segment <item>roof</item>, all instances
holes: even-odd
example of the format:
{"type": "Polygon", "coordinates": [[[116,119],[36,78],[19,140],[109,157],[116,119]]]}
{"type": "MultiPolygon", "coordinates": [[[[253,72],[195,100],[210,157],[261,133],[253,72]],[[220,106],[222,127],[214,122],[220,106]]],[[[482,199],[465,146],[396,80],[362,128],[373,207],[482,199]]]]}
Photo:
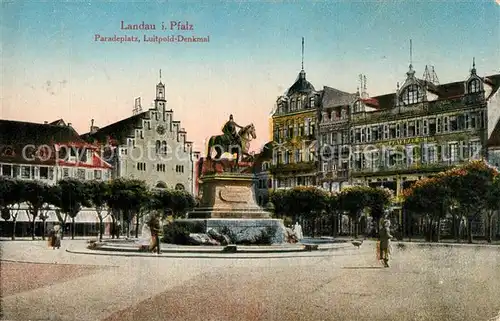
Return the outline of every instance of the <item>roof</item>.
{"type": "Polygon", "coordinates": [[[356,98],[356,94],[348,93],[328,86],[324,86],[323,91],[322,100],[322,104],[324,108],[347,105],[353,102],[356,98]]]}
{"type": "MultiPolygon", "coordinates": [[[[424,80],[418,79],[419,83],[427,86],[429,90],[437,94],[440,100],[456,98],[465,95],[465,90],[464,81],[453,82],[439,85],[435,85],[424,80]]],[[[370,105],[375,105],[382,109],[388,109],[394,107],[396,97],[396,93],[391,93],[378,96],[370,97],[370,105]]],[[[485,97],[488,99],[500,88],[500,74],[496,74],[484,77],[485,82],[492,86],[492,91],[489,97],[485,97]]]]}
{"type": "Polygon", "coordinates": [[[83,141],[75,130],[70,126],[66,126],[47,124],[25,122],[8,120],[0,120],[0,142],[5,145],[30,144],[40,145],[56,143],[79,142],[83,142],[83,141]]]}
{"type": "Polygon", "coordinates": [[[500,147],[500,120],[498,121],[497,121],[496,125],[491,134],[487,142],[487,146],[490,147],[500,147]]]}
{"type": "Polygon", "coordinates": [[[111,124],[99,129],[94,133],[87,133],[82,135],[82,138],[87,141],[91,141],[96,140],[100,142],[105,142],[109,137],[119,142],[123,143],[130,134],[137,128],[142,128],[142,121],[140,120],[147,118],[147,111],[143,112],[138,114],[119,121],[111,124]]]}
{"type": "Polygon", "coordinates": [[[290,96],[296,93],[310,93],[316,90],[315,89],[314,87],[311,83],[306,80],[306,74],[304,70],[301,70],[296,80],[293,85],[289,88],[285,94],[285,95],[290,96]]]}

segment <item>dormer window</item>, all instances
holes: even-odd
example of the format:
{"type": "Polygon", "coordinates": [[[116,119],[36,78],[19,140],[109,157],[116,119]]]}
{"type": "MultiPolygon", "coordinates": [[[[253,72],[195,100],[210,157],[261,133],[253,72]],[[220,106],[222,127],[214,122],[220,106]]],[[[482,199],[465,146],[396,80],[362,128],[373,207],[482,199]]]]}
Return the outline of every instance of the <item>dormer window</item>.
{"type": "Polygon", "coordinates": [[[354,105],[354,113],[358,113],[363,111],[363,106],[362,102],[358,101],[356,101],[354,105]]]}
{"type": "Polygon", "coordinates": [[[313,108],[314,108],[315,104],[315,102],[314,97],[311,97],[310,100],[310,106],[308,107],[313,108]]]}
{"type": "Polygon", "coordinates": [[[474,93],[476,93],[480,91],[480,83],[479,79],[475,78],[476,79],[472,79],[468,84],[468,92],[469,94],[474,93]]]}
{"type": "Polygon", "coordinates": [[[420,88],[415,84],[408,86],[403,92],[402,97],[401,95],[402,102],[406,105],[414,104],[419,102],[420,98],[420,88]]]}

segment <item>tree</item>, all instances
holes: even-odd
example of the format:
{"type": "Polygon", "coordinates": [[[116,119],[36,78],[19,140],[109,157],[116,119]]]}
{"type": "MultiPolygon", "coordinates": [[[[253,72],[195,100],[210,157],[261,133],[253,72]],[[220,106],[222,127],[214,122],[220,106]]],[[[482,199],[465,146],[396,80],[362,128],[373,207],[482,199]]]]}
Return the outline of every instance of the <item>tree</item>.
{"type": "Polygon", "coordinates": [[[21,195],[23,181],[2,176],[0,179],[0,210],[2,219],[6,221],[12,218],[12,234],[11,239],[15,241],[15,234],[16,228],[17,218],[19,211],[20,205],[22,202],[22,193],[21,195]]]}
{"type": "Polygon", "coordinates": [[[269,197],[271,203],[273,204],[274,208],[274,213],[276,217],[283,218],[283,216],[291,214],[290,213],[289,204],[290,194],[290,190],[288,189],[281,189],[273,191],[272,191],[269,197]]]}
{"type": "Polygon", "coordinates": [[[367,191],[369,195],[368,206],[370,209],[370,214],[375,224],[375,230],[378,234],[378,227],[379,227],[378,223],[384,215],[385,209],[390,205],[393,193],[390,189],[378,187],[376,188],[371,188],[367,191]]]}
{"type": "Polygon", "coordinates": [[[410,188],[404,191],[405,199],[403,205],[403,209],[409,212],[417,213],[426,215],[427,227],[427,239],[431,242],[433,239],[434,223],[437,223],[436,235],[436,239],[439,243],[440,236],[441,222],[446,216],[450,207],[454,200],[454,196],[450,187],[447,183],[444,175],[439,175],[435,177],[422,179],[418,181],[410,188]]]}
{"type": "Polygon", "coordinates": [[[135,215],[138,215],[148,199],[148,189],[144,181],[140,180],[119,178],[110,182],[110,196],[107,200],[108,205],[111,210],[120,213],[121,217],[125,223],[127,228],[127,237],[130,237],[130,224],[135,215]]]}
{"type": "Polygon", "coordinates": [[[488,196],[493,188],[494,179],[498,174],[496,169],[487,165],[483,160],[479,161],[472,161],[467,164],[445,172],[440,175],[447,183],[452,192],[454,198],[458,201],[460,209],[464,212],[467,219],[467,228],[468,242],[473,243],[472,230],[472,223],[479,218],[481,214],[488,209],[488,196]]]}
{"type": "Polygon", "coordinates": [[[76,217],[83,207],[90,207],[91,205],[89,198],[88,191],[85,184],[81,181],[77,179],[71,178],[60,180],[57,184],[60,189],[59,207],[61,212],[68,215],[72,221],[72,231],[71,236],[74,240],[75,232],[75,219],[76,217]]]}
{"type": "Polygon", "coordinates": [[[350,219],[354,224],[354,237],[358,237],[358,231],[359,221],[362,213],[365,208],[371,205],[372,200],[371,198],[372,188],[365,186],[354,186],[343,189],[339,195],[339,200],[340,208],[344,211],[348,213],[350,219]]]}
{"type": "Polygon", "coordinates": [[[310,186],[300,186],[292,188],[289,192],[288,199],[290,215],[291,213],[296,221],[300,216],[310,224],[310,230],[314,236],[316,232],[316,226],[317,220],[328,208],[328,193],[316,187],[310,186]]]}
{"type": "Polygon", "coordinates": [[[95,180],[86,182],[87,193],[89,201],[95,209],[97,215],[99,220],[99,240],[102,241],[104,232],[104,221],[112,212],[108,210],[106,215],[102,215],[107,205],[107,200],[110,196],[110,188],[109,183],[103,181],[95,180]]]}
{"type": "Polygon", "coordinates": [[[487,210],[486,215],[486,238],[489,243],[493,242],[492,241],[493,227],[493,221],[494,215],[500,211],[500,176],[496,176],[490,189],[486,195],[486,206],[487,210]]]}
{"type": "Polygon", "coordinates": [[[23,201],[27,204],[28,208],[27,212],[28,216],[31,215],[32,221],[31,219],[32,228],[31,226],[32,239],[35,240],[35,235],[36,219],[42,210],[48,210],[48,201],[50,198],[50,189],[48,185],[44,183],[39,181],[34,180],[32,181],[25,181],[22,185],[22,189],[20,194],[23,201]]]}

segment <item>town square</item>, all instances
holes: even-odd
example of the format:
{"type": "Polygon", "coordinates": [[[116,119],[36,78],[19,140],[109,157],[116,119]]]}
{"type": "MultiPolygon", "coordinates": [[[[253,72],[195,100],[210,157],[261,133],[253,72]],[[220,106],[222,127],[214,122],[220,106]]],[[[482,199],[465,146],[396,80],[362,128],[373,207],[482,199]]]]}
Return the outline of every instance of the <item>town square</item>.
{"type": "Polygon", "coordinates": [[[385,320],[471,320],[500,321],[500,52],[498,47],[500,6],[496,1],[429,3],[353,2],[315,2],[303,0],[295,3],[227,2],[170,3],[148,2],[101,3],[97,1],[38,3],[23,1],[2,4],[2,73],[0,119],[0,320],[385,320]]]}

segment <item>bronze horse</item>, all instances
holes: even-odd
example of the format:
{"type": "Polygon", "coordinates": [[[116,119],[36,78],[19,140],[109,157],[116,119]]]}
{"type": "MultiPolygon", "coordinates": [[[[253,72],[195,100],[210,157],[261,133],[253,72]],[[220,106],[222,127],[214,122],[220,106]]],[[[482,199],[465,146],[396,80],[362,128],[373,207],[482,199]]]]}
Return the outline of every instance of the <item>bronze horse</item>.
{"type": "Polygon", "coordinates": [[[256,133],[254,124],[250,124],[240,129],[238,133],[239,141],[238,143],[234,143],[230,141],[230,138],[225,135],[221,135],[211,136],[208,143],[207,156],[206,155],[207,160],[212,160],[212,149],[215,149],[216,153],[214,160],[216,161],[220,160],[223,153],[236,154],[234,167],[237,168],[239,163],[244,156],[250,157],[252,156],[248,153],[250,141],[256,138],[256,133]]]}

